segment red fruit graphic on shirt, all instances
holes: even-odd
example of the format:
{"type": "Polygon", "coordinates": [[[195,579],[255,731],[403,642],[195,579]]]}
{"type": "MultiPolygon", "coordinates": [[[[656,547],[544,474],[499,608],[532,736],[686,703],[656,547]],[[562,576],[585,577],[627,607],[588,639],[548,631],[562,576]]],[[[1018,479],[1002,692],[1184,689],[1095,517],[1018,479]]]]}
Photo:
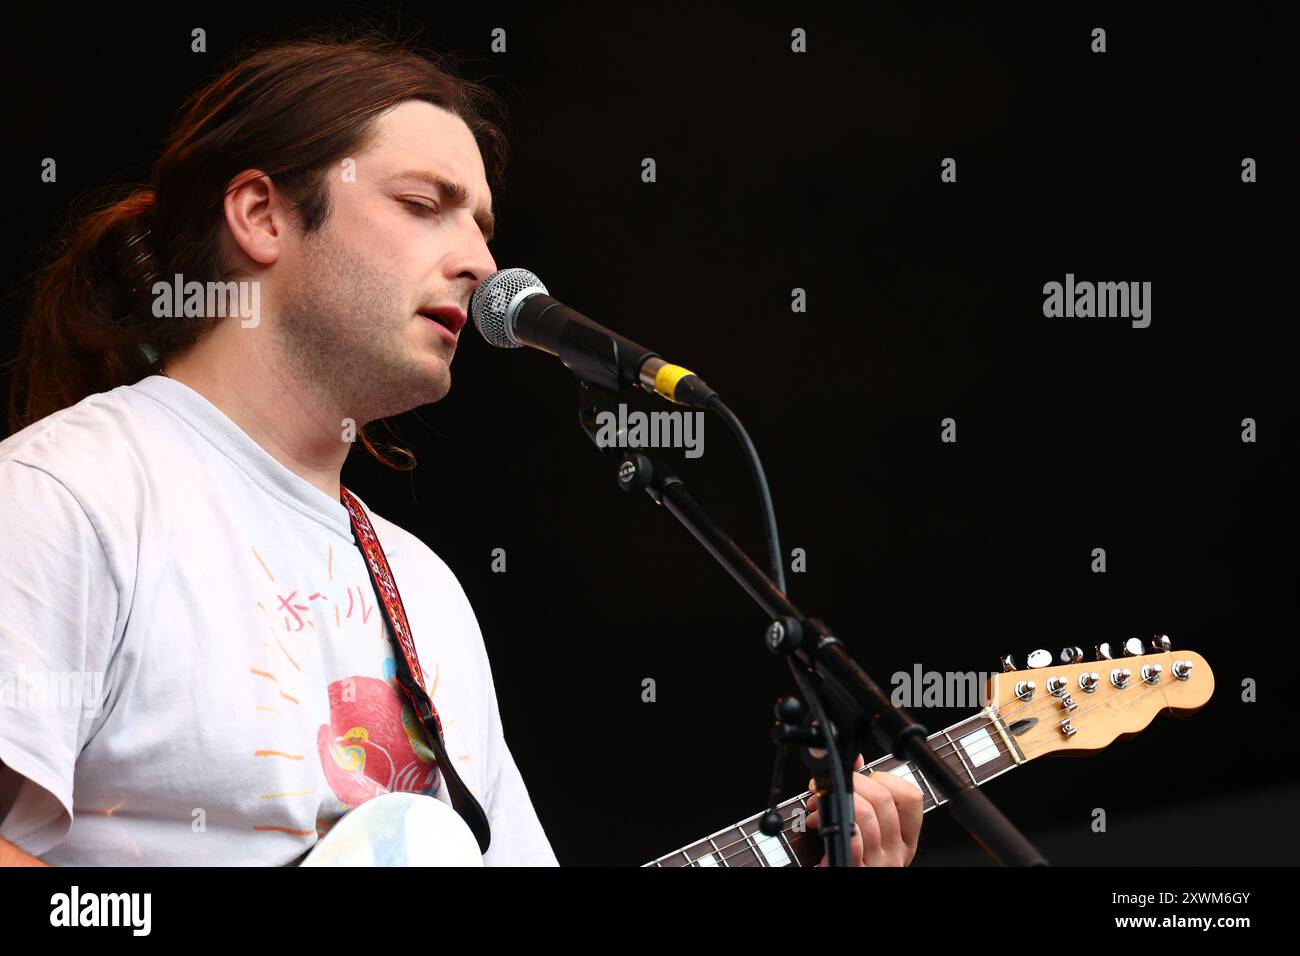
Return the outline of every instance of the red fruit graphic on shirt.
{"type": "Polygon", "coordinates": [[[389,683],[374,677],[354,676],[329,684],[330,723],[319,728],[317,741],[319,754],[326,779],[341,802],[350,808],[382,794],[399,791],[429,794],[436,792],[439,783],[434,754],[425,742],[417,721],[409,705],[389,683]]]}

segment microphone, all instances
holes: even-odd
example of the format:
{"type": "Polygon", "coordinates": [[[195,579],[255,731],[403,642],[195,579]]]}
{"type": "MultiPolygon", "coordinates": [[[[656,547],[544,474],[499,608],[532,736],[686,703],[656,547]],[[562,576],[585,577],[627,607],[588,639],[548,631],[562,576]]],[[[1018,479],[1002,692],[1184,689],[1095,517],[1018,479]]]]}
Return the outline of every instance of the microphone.
{"type": "Polygon", "coordinates": [[[470,313],[476,327],[490,344],[503,348],[532,347],[555,355],[579,378],[591,385],[618,392],[633,384],[681,405],[704,408],[718,395],[690,370],[667,362],[656,353],[612,331],[553,298],[535,274],[523,268],[507,268],[493,273],[478,286],[471,299],[470,313]]]}

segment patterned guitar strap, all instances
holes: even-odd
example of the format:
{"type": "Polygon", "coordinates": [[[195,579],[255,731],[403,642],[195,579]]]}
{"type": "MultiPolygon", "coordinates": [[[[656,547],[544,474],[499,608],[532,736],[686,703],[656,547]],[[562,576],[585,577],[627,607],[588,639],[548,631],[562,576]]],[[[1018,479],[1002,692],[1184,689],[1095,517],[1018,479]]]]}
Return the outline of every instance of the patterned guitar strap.
{"type": "Polygon", "coordinates": [[[474,834],[482,853],[487,853],[491,836],[488,820],[481,806],[460,778],[446,752],[440,718],[424,686],[424,679],[402,602],[381,544],[364,509],[352,493],[340,485],[341,501],[349,512],[352,527],[358,546],[365,558],[372,582],[379,597],[394,645],[400,653],[395,653],[396,675],[430,743],[454,808],[474,834]]]}

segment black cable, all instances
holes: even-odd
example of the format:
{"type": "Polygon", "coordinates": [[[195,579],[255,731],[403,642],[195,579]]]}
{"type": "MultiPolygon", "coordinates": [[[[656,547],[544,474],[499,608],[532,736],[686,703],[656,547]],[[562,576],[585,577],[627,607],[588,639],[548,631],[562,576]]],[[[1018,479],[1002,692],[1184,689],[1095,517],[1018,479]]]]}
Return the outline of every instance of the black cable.
{"type": "Polygon", "coordinates": [[[755,446],[740,421],[715,393],[708,402],[708,407],[716,411],[732,430],[744,450],[759,496],[764,515],[765,532],[773,582],[782,592],[786,591],[783,564],[774,509],[764,471],[755,446]]]}

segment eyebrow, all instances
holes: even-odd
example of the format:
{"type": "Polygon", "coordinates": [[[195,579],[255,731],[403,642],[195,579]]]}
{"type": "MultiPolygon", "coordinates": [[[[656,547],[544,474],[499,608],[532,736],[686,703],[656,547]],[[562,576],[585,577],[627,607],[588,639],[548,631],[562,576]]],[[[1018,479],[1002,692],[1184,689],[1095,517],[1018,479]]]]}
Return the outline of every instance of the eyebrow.
{"type": "MultiPolygon", "coordinates": [[[[445,201],[456,206],[467,206],[469,202],[469,193],[467,188],[463,185],[440,175],[423,170],[407,170],[388,177],[383,182],[388,183],[398,180],[416,180],[441,193],[445,201]]],[[[484,212],[476,212],[474,218],[484,237],[484,242],[490,242],[494,236],[495,218],[490,209],[484,212]]]]}

